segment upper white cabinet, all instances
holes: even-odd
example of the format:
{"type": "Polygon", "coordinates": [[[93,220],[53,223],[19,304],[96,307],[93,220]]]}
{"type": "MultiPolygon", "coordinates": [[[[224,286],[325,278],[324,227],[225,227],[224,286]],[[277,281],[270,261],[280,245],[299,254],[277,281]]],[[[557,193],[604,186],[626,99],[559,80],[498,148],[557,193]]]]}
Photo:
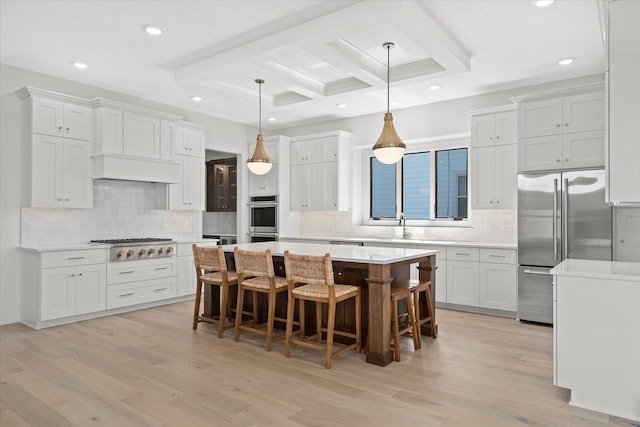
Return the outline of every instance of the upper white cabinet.
{"type": "Polygon", "coordinates": [[[472,148],[471,155],[472,178],[471,183],[471,205],[473,209],[512,209],[516,207],[517,187],[517,144],[502,145],[504,146],[472,148]]]}
{"type": "Polygon", "coordinates": [[[204,210],[204,198],[205,178],[206,174],[204,158],[180,155],[176,155],[176,160],[180,165],[180,182],[173,184],[169,184],[167,205],[170,210],[204,210]]]}
{"type": "Polygon", "coordinates": [[[16,92],[24,101],[25,116],[29,119],[28,127],[33,132],[26,135],[30,153],[29,163],[30,171],[30,193],[28,205],[32,207],[72,208],[89,208],[93,205],[92,160],[92,110],[87,102],[77,98],[38,89],[26,87],[16,92]]]}
{"type": "Polygon", "coordinates": [[[95,117],[94,136],[95,153],[100,152],[122,154],[123,152],[123,111],[118,109],[106,107],[99,107],[94,110],[95,117]]]}
{"type": "Polygon", "coordinates": [[[564,89],[554,94],[539,94],[522,97],[517,100],[518,104],[518,171],[525,172],[546,170],[602,167],[605,163],[605,102],[601,84],[594,84],[581,87],[564,89]]]}
{"type": "Polygon", "coordinates": [[[604,92],[591,92],[556,98],[546,99],[521,103],[518,107],[518,138],[524,138],[563,134],[563,133],[582,132],[604,129],[605,114],[604,109],[604,92]]]}
{"type": "Polygon", "coordinates": [[[175,140],[176,154],[197,157],[205,157],[205,131],[203,127],[196,127],[192,124],[187,124],[184,122],[179,122],[175,130],[175,140]]]}
{"type": "MultiPolygon", "coordinates": [[[[288,154],[289,138],[282,136],[273,136],[264,138],[264,147],[269,157],[272,161],[272,167],[270,171],[263,175],[258,175],[248,172],[248,196],[263,195],[280,195],[281,200],[286,200],[286,194],[288,194],[288,189],[281,188],[281,184],[288,186],[289,161],[288,154]],[[286,158],[281,158],[281,152],[283,156],[286,154],[286,158]]],[[[248,146],[248,156],[250,157],[255,150],[256,142],[251,142],[248,146]]],[[[284,216],[284,210],[280,213],[284,216]]]]}
{"type": "Polygon", "coordinates": [[[475,115],[471,117],[471,147],[480,147],[509,144],[513,144],[517,143],[517,119],[515,111],[506,111],[493,114],[485,114],[475,115]]]}
{"type": "Polygon", "coordinates": [[[279,194],[278,187],[278,179],[279,167],[277,164],[273,164],[271,169],[268,173],[261,175],[257,175],[250,172],[248,174],[248,181],[249,195],[275,195],[279,194]]]}
{"type": "Polygon", "coordinates": [[[34,97],[32,101],[32,132],[47,135],[89,141],[92,139],[92,112],[91,108],[85,105],[78,105],[47,98],[40,98],[34,97]]]}
{"type": "Polygon", "coordinates": [[[124,136],[123,141],[123,154],[131,156],[135,156],[156,159],[160,159],[160,119],[141,114],[125,111],[123,115],[124,136]]]}
{"type": "Polygon", "coordinates": [[[289,210],[294,211],[319,210],[348,210],[350,206],[350,192],[351,184],[350,170],[351,148],[349,142],[349,133],[339,131],[325,134],[311,135],[292,139],[290,149],[290,197],[289,210]]]}
{"type": "Polygon", "coordinates": [[[609,10],[608,41],[608,77],[606,86],[609,110],[608,118],[607,163],[607,201],[616,204],[631,204],[640,205],[640,170],[638,166],[640,158],[640,79],[640,25],[640,1],[613,1],[608,3],[609,10]]]}

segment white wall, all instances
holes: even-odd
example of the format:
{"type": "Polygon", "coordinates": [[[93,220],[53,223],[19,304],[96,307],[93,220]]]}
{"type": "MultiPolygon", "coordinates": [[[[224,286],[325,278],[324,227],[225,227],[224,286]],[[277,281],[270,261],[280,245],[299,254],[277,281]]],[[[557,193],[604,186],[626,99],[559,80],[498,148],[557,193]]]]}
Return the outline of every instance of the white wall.
{"type": "MultiPolygon", "coordinates": [[[[24,204],[27,192],[24,183],[29,173],[28,162],[22,128],[24,121],[21,110],[21,102],[14,92],[27,85],[87,99],[101,97],[183,116],[184,120],[209,126],[206,142],[206,149],[238,153],[246,162],[248,137],[246,133],[253,134],[253,129],[237,123],[159,103],[123,94],[6,65],[0,63],[0,324],[17,322],[20,318],[20,262],[19,251],[15,248],[20,246],[21,208],[24,204]]],[[[165,217],[160,221],[167,221],[175,227],[174,231],[180,236],[190,232],[199,233],[201,229],[201,215],[196,215],[192,224],[181,213],[158,213],[165,217]]],[[[49,224],[47,220],[39,221],[49,215],[38,210],[29,209],[31,215],[35,214],[40,224],[49,224]]],[[[149,214],[143,205],[142,212],[133,213],[138,216],[149,214]]],[[[89,213],[85,212],[80,215],[80,221],[93,221],[84,217],[89,213]]],[[[62,238],[59,228],[53,231],[55,238],[62,238]]],[[[41,240],[43,235],[31,233],[31,237],[41,240]]],[[[60,214],[66,217],[76,209],[60,214]]],[[[112,232],[106,228],[103,236],[112,232]]],[[[245,217],[244,224],[248,223],[245,217]]]]}

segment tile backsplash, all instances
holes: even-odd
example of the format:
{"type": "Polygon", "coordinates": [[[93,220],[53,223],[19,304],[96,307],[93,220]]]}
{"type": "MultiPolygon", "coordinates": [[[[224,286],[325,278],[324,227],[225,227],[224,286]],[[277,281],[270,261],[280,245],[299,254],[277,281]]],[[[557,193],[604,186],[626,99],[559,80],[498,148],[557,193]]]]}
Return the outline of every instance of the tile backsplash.
{"type": "Polygon", "coordinates": [[[141,237],[157,237],[172,238],[176,240],[187,240],[197,237],[199,211],[156,210],[156,191],[161,184],[143,182],[108,180],[94,180],[93,187],[94,207],[89,209],[69,209],[23,208],[21,212],[21,246],[37,246],[84,243],[94,239],[134,238],[141,237]]]}
{"type": "MultiPolygon", "coordinates": [[[[458,226],[443,226],[441,222],[438,226],[412,226],[407,223],[407,228],[411,234],[411,239],[428,240],[466,241],[476,243],[517,244],[517,210],[477,210],[472,212],[472,217],[466,225],[458,226]]],[[[373,238],[386,238],[393,239],[402,237],[402,226],[372,226],[352,225],[351,212],[303,212],[301,216],[301,235],[312,237],[350,237],[373,238]]]]}

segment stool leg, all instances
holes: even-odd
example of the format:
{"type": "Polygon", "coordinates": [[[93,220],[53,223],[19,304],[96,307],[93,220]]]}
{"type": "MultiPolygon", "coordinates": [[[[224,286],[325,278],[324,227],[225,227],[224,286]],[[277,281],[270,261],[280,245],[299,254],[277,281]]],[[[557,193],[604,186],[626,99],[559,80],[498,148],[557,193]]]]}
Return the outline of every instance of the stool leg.
{"type": "Polygon", "coordinates": [[[269,292],[268,297],[268,314],[267,325],[266,346],[266,350],[270,352],[272,342],[274,323],[275,312],[276,298],[276,294],[275,289],[272,288],[269,292]]]}
{"type": "Polygon", "coordinates": [[[335,320],[336,305],[335,301],[330,301],[328,308],[328,317],[327,332],[326,343],[325,364],[325,368],[328,369],[331,367],[332,350],[335,320]]]}
{"type": "Polygon", "coordinates": [[[419,292],[413,291],[412,292],[414,311],[414,317],[416,324],[415,333],[413,334],[417,336],[417,344],[416,349],[421,349],[421,322],[420,309],[419,292]]]}
{"type": "Polygon", "coordinates": [[[202,282],[198,280],[196,289],[195,302],[193,320],[193,324],[192,326],[193,330],[196,330],[198,326],[199,313],[200,309],[201,299],[202,286],[202,282]]]}
{"type": "Polygon", "coordinates": [[[243,286],[239,284],[238,287],[238,295],[236,313],[236,318],[234,336],[234,341],[239,341],[240,331],[240,324],[242,320],[242,313],[244,297],[244,290],[243,286]]]}
{"type": "MultiPolygon", "coordinates": [[[[288,296],[287,313],[287,319],[286,328],[285,345],[284,356],[289,358],[290,352],[292,335],[293,325],[293,321],[295,305],[295,298],[290,291],[288,296]]],[[[300,314],[300,326],[302,330],[304,326],[304,320],[300,314]]]]}
{"type": "Polygon", "coordinates": [[[359,354],[362,346],[361,337],[361,299],[360,288],[356,295],[356,303],[355,301],[356,306],[355,310],[356,322],[356,342],[357,346],[356,349],[359,354]]]}
{"type": "Polygon", "coordinates": [[[436,326],[434,320],[434,309],[433,302],[431,298],[431,291],[430,286],[428,286],[425,292],[425,293],[427,300],[427,306],[429,313],[430,320],[429,321],[431,330],[431,334],[432,338],[437,338],[437,331],[436,326]]]}
{"type": "Polygon", "coordinates": [[[399,301],[396,299],[392,299],[392,326],[393,330],[394,350],[394,357],[395,361],[399,362],[400,360],[399,332],[398,309],[397,305],[399,301]]]}
{"type": "Polygon", "coordinates": [[[322,309],[321,304],[320,302],[316,302],[316,328],[318,336],[317,338],[317,342],[320,343],[322,339],[322,309]]]}
{"type": "Polygon", "coordinates": [[[258,326],[258,296],[257,292],[253,291],[252,292],[252,302],[253,308],[254,326],[258,326]]]}
{"type": "Polygon", "coordinates": [[[414,302],[414,295],[412,291],[407,297],[407,310],[409,318],[408,320],[411,325],[412,329],[412,337],[414,346],[414,350],[417,350],[421,348],[420,337],[420,332],[419,327],[417,323],[415,315],[414,302]]]}

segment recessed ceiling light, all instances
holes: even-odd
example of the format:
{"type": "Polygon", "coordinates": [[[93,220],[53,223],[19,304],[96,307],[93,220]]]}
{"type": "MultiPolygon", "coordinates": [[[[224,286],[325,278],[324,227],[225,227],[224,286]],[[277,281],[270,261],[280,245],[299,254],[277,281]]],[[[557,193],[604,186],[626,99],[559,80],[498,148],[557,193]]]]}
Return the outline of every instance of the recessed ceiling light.
{"type": "Polygon", "coordinates": [[[77,68],[82,69],[84,69],[83,70],[88,68],[88,65],[84,63],[80,62],[73,62],[72,64],[77,68]]]}
{"type": "Polygon", "coordinates": [[[540,8],[549,6],[550,5],[555,2],[553,1],[555,0],[536,0],[532,3],[537,7],[541,7],[540,8]]]}
{"type": "Polygon", "coordinates": [[[144,26],[143,28],[147,33],[151,35],[158,36],[162,34],[163,32],[160,28],[151,26],[144,26]]]}
{"type": "Polygon", "coordinates": [[[339,108],[343,109],[347,107],[347,105],[343,103],[338,103],[340,104],[336,104],[337,108],[339,108]]]}
{"type": "Polygon", "coordinates": [[[400,104],[400,101],[394,100],[395,101],[391,101],[390,104],[391,105],[396,106],[400,104]]]}
{"type": "Polygon", "coordinates": [[[200,102],[204,99],[202,97],[196,96],[192,96],[191,99],[195,102],[200,102]]]}
{"type": "Polygon", "coordinates": [[[276,120],[276,118],[274,117],[267,117],[267,120],[271,122],[277,121],[276,120]]]}
{"type": "Polygon", "coordinates": [[[428,88],[432,91],[436,91],[440,89],[441,87],[441,85],[437,84],[433,85],[432,85],[428,88]]]}
{"type": "Polygon", "coordinates": [[[560,65],[567,65],[571,64],[574,60],[574,58],[566,58],[561,60],[557,63],[560,65]]]}

